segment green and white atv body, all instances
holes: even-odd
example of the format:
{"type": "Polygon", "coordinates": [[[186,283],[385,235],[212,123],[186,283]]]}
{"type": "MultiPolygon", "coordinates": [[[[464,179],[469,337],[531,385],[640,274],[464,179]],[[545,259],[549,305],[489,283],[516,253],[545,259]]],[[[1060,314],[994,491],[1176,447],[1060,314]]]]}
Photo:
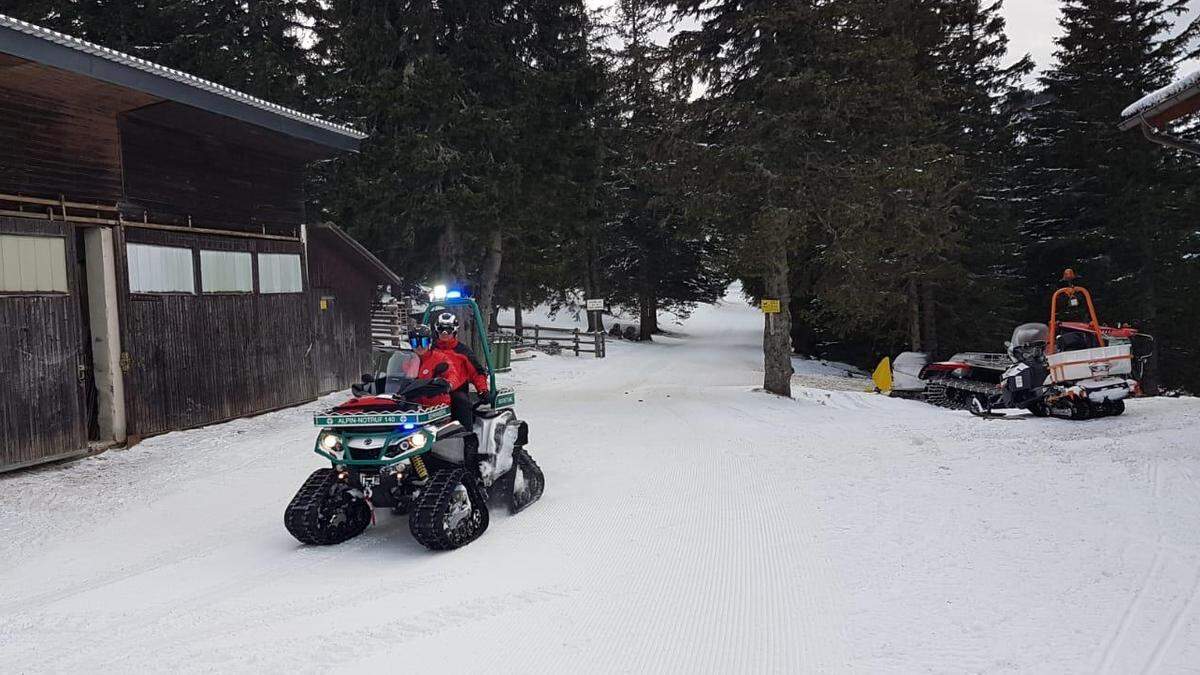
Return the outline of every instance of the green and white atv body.
{"type": "MultiPolygon", "coordinates": [[[[489,526],[489,495],[506,501],[512,514],[521,511],[542,496],[545,477],[526,449],[529,427],[514,414],[515,394],[511,389],[496,387],[494,373],[490,374],[493,397],[477,406],[473,430],[452,419],[449,406],[423,407],[414,401],[447,392],[444,380],[417,379],[419,359],[414,352],[402,349],[382,353],[374,374],[364,376],[364,385],[354,387],[355,397],[332,409],[314,416],[314,424],[320,428],[313,451],[330,462],[330,467],[314,471],[285,510],[285,528],[302,543],[318,545],[339,544],[363,532],[373,520],[374,508],[387,508],[409,516],[410,531],[419,542],[433,550],[457,549],[479,537],[489,526]]],[[[457,302],[470,305],[479,320],[477,306],[468,298],[457,302]]],[[[485,344],[484,357],[491,372],[492,360],[485,344]]]]}

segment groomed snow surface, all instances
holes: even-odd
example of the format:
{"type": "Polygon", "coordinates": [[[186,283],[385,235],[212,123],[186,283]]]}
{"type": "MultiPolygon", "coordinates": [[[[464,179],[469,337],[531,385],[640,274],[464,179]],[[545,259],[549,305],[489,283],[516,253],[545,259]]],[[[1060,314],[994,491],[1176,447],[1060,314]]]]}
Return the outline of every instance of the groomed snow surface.
{"type": "Polygon", "coordinates": [[[405,519],[385,513],[363,536],[336,548],[301,547],[282,528],[283,507],[320,460],[312,452],[311,413],[339,397],[269,415],[151,439],[131,449],[0,478],[0,672],[294,672],[357,671],[474,673],[693,672],[734,673],[1197,672],[1200,650],[1200,406],[1196,400],[1137,400],[1125,416],[1081,423],[1035,419],[993,421],[864,393],[865,381],[839,378],[836,369],[803,375],[842,385],[835,390],[800,386],[793,401],[754,391],[761,378],[761,316],[735,297],[723,305],[702,308],[671,337],[652,344],[611,343],[607,360],[544,355],[522,363],[506,379],[520,388],[519,411],[531,424],[531,449],[548,477],[544,499],[516,517],[496,510],[487,534],[463,550],[434,555],[411,540],[405,519]]]}

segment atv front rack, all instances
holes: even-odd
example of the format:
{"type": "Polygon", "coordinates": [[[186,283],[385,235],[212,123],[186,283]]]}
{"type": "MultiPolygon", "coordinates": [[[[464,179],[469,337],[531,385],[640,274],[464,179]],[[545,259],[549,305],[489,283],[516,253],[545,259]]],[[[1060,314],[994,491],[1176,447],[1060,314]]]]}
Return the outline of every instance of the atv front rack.
{"type": "Polygon", "coordinates": [[[340,413],[329,411],[314,415],[314,425],[323,428],[335,428],[404,425],[423,425],[443,419],[450,416],[450,407],[445,405],[438,405],[413,411],[399,412],[360,412],[354,413],[344,412],[340,413]]]}
{"type": "Polygon", "coordinates": [[[509,408],[514,407],[516,398],[515,391],[510,387],[501,387],[496,390],[493,407],[496,409],[509,408]]]}

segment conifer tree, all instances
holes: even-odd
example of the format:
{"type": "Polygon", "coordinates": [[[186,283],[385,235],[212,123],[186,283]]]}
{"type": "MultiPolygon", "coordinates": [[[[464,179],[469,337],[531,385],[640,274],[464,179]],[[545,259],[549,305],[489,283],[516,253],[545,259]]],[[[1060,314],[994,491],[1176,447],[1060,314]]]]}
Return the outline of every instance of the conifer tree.
{"type": "Polygon", "coordinates": [[[1187,9],[1182,0],[1065,0],[1061,22],[1065,34],[1057,40],[1056,65],[1041,78],[1045,102],[1028,112],[1022,148],[1025,168],[1020,187],[1027,209],[1023,226],[1025,272],[1030,295],[1026,303],[1038,316],[1046,312],[1046,300],[1064,268],[1072,267],[1081,273],[1096,297],[1103,321],[1128,322],[1156,335],[1161,353],[1161,372],[1170,384],[1192,381],[1200,372],[1196,365],[1198,323],[1194,311],[1183,309],[1195,287],[1195,262],[1187,257],[1197,204],[1195,162],[1148,143],[1136,132],[1122,133],[1117,128],[1122,109],[1144,93],[1168,84],[1194,30],[1170,38],[1173,19],[1187,9]]]}
{"type": "Polygon", "coordinates": [[[844,148],[835,140],[853,118],[852,91],[837,81],[844,69],[845,44],[838,33],[844,2],[733,1],[681,0],[669,4],[698,27],[680,32],[671,44],[690,74],[705,85],[705,94],[693,104],[688,163],[703,167],[685,195],[694,212],[715,221],[730,247],[733,265],[745,288],[759,291],[762,297],[781,300],[781,312],[764,317],[764,389],[789,397],[792,365],[789,253],[809,238],[804,235],[822,226],[838,193],[844,186],[844,148]]]}
{"type": "Polygon", "coordinates": [[[638,307],[640,339],[649,340],[659,331],[658,314],[660,310],[685,315],[698,302],[712,302],[722,296],[727,283],[723,250],[717,238],[711,236],[704,220],[688,215],[679,171],[687,171],[686,162],[679,162],[677,141],[691,83],[676,76],[666,49],[654,42],[654,36],[667,26],[665,9],[645,0],[620,0],[616,5],[613,26],[614,37],[622,46],[612,54],[613,65],[611,95],[616,115],[613,187],[616,197],[616,214],[604,231],[604,251],[601,257],[611,302],[638,307]]]}
{"type": "Polygon", "coordinates": [[[477,280],[495,241],[489,236],[502,222],[501,215],[512,211],[520,171],[515,159],[517,129],[514,116],[523,76],[518,50],[524,46],[527,30],[520,16],[505,14],[509,4],[498,0],[397,3],[378,0],[369,2],[330,1],[316,13],[317,58],[326,69],[322,92],[332,108],[370,134],[359,155],[338,160],[322,180],[321,203],[331,218],[344,225],[413,283],[439,281],[459,284],[477,280]]]}
{"type": "Polygon", "coordinates": [[[331,108],[372,134],[358,156],[338,159],[322,176],[322,204],[331,218],[345,225],[415,284],[437,279],[473,284],[486,317],[498,296],[520,304],[533,289],[562,284],[570,258],[559,258],[560,264],[525,264],[508,283],[503,277],[517,266],[505,263],[506,251],[513,251],[515,262],[545,259],[562,240],[594,214],[599,171],[597,132],[591,116],[603,77],[589,50],[589,22],[582,0],[459,0],[398,3],[333,0],[316,8],[316,57],[328,74],[323,80],[323,96],[331,108]]]}

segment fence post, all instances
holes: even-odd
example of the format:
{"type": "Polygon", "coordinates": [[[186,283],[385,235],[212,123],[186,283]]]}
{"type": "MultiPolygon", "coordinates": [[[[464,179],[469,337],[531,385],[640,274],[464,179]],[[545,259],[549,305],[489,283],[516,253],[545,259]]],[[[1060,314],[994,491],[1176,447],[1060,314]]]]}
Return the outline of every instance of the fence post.
{"type": "Polygon", "coordinates": [[[578,328],[575,328],[573,334],[573,347],[574,355],[577,356],[579,355],[580,341],[580,333],[578,328]]]}
{"type": "Polygon", "coordinates": [[[596,331],[594,334],[596,358],[605,358],[606,354],[606,334],[602,331],[596,331]]]}
{"type": "Polygon", "coordinates": [[[534,327],[534,346],[536,349],[540,344],[540,326],[536,325],[534,327]]]}

